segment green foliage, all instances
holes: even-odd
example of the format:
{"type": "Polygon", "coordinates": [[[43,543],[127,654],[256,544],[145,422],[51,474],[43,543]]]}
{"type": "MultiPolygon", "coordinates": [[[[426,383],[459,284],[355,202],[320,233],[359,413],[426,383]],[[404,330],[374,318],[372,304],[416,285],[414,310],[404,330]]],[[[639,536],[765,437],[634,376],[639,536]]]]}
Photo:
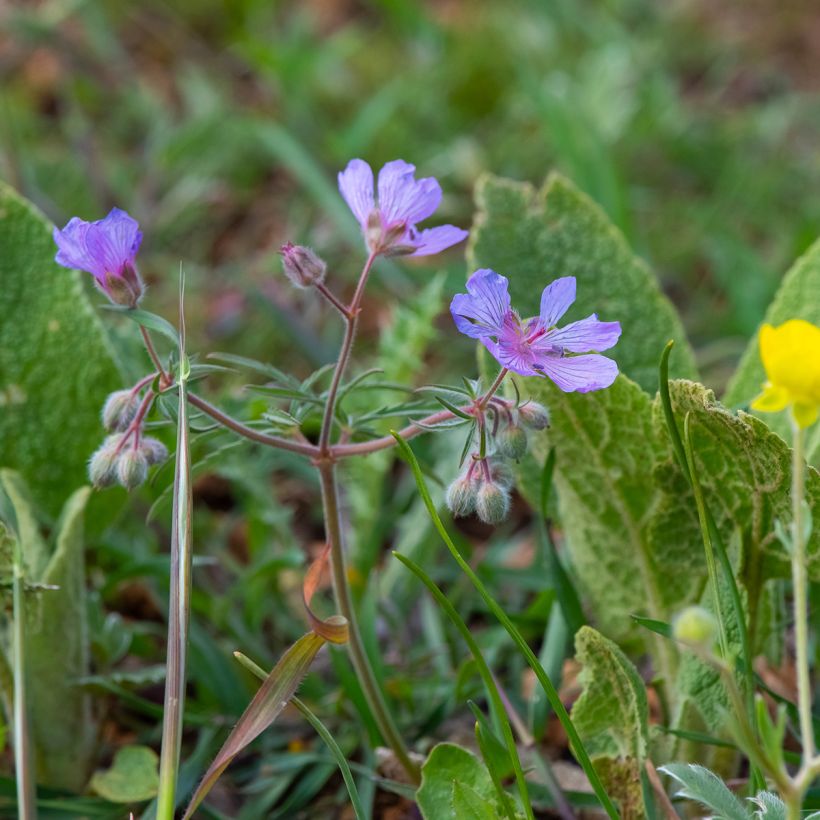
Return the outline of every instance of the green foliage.
{"type": "Polygon", "coordinates": [[[749,820],[751,813],[716,775],[704,767],[693,764],[668,764],[660,769],[680,784],[678,795],[698,802],[709,809],[716,820],[749,820]]]}
{"type": "Polygon", "coordinates": [[[0,473],[2,487],[12,506],[15,522],[14,527],[22,549],[27,589],[25,605],[26,611],[27,692],[32,738],[38,782],[51,787],[80,791],[86,783],[95,749],[96,727],[92,714],[90,696],[75,682],[89,674],[89,642],[86,607],[83,515],[91,490],[86,487],[77,490],[65,504],[55,531],[53,547],[48,546],[39,532],[26,489],[18,474],[5,470],[0,473]]]}
{"type": "MultiPolygon", "coordinates": [[[[555,484],[558,490],[560,515],[576,570],[588,600],[607,635],[615,640],[642,639],[648,634],[630,618],[633,613],[668,622],[675,611],[699,597],[705,572],[699,540],[659,537],[653,518],[664,503],[666,487],[655,482],[655,465],[671,460],[667,444],[652,426],[652,400],[638,385],[621,375],[609,389],[586,394],[565,394],[546,380],[529,380],[521,385],[522,393],[551,407],[552,427],[534,443],[534,451],[542,458],[550,447],[556,452],[555,484]]],[[[667,640],[655,642],[666,658],[666,673],[671,673],[673,650],[667,640]]]]}
{"type": "Polygon", "coordinates": [[[523,315],[537,315],[542,288],[555,278],[571,275],[577,277],[577,300],[567,319],[578,319],[596,311],[604,321],[619,320],[624,332],[617,346],[608,354],[617,360],[622,371],[647,391],[657,387],[657,363],[660,352],[671,337],[677,341],[671,364],[673,373],[690,378],[695,374],[694,359],[679,318],[669,301],[663,296],[648,266],[633,255],[622,235],[592,201],[567,180],[554,174],[538,192],[530,186],[486,175],[478,182],[476,198],[478,208],[469,248],[472,267],[488,267],[509,278],[512,303],[523,315]]]}
{"type": "Polygon", "coordinates": [[[85,483],[85,463],[102,439],[98,416],[106,395],[119,385],[119,374],[110,352],[110,344],[85,295],[79,273],[67,271],[53,262],[55,250],[48,222],[9,187],[0,183],[0,330],[0,450],[3,466],[19,470],[48,514],[55,515],[68,492],[85,483]]]}
{"type": "MultiPolygon", "coordinates": [[[[820,326],[820,245],[819,239],[799,258],[785,275],[774,299],[766,312],[764,321],[769,324],[778,325],[790,319],[803,319],[820,326]]],[[[766,379],[759,352],[758,334],[749,343],[727,390],[723,401],[730,406],[746,406],[759,394],[766,379]]],[[[765,414],[766,423],[787,441],[791,440],[787,413],[776,414],[765,414]]],[[[820,452],[820,427],[816,427],[807,446],[808,457],[811,462],[820,452]]]]}
{"type": "Polygon", "coordinates": [[[95,772],[90,783],[90,788],[101,797],[113,803],[134,804],[148,800],[156,795],[159,780],[158,769],[158,756],[150,747],[135,745],[121,748],[116,754],[110,769],[95,772]]]}
{"type": "Polygon", "coordinates": [[[576,659],[582,666],[579,682],[583,692],[572,707],[571,717],[608,791],[619,803],[622,818],[642,818],[646,814],[641,780],[648,742],[648,706],[644,684],[634,666],[618,646],[590,627],[584,625],[575,636],[576,659]]]}
{"type": "Polygon", "coordinates": [[[496,794],[491,776],[483,762],[470,752],[452,743],[439,743],[432,749],[422,768],[422,783],[416,795],[419,807],[425,820],[493,820],[501,817],[495,800],[496,794]]]}

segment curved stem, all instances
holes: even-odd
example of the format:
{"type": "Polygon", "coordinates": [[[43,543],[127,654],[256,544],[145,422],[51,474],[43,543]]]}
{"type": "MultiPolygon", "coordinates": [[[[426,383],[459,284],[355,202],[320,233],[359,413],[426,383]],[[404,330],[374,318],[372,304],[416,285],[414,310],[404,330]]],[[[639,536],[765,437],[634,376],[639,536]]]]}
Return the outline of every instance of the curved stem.
{"type": "Polygon", "coordinates": [[[479,401],[477,405],[477,410],[483,410],[487,405],[490,400],[500,387],[509,370],[503,366],[495,380],[485,394],[479,401]]]}
{"type": "Polygon", "coordinates": [[[375,252],[371,252],[366,261],[350,304],[347,309],[345,334],[328,394],[319,441],[319,451],[321,456],[327,457],[330,453],[330,441],[338,391],[351,354],[357,327],[361,301],[369,274],[376,256],[375,252]]]}
{"type": "Polygon", "coordinates": [[[350,318],[349,315],[348,310],[336,296],[322,283],[317,283],[314,287],[346,320],[350,318]]]}
{"type": "Polygon", "coordinates": [[[157,370],[164,379],[167,375],[152,340],[148,329],[142,325],[140,325],[140,329],[147,352],[157,370]]]}
{"type": "Polygon", "coordinates": [[[391,716],[365,650],[350,592],[344,555],[338,494],[334,464],[330,461],[322,461],[319,466],[327,540],[331,544],[330,557],[334,594],[339,611],[348,620],[350,657],[367,701],[380,732],[413,782],[418,784],[420,780],[420,769],[412,759],[391,716]]]}
{"type": "Polygon", "coordinates": [[[246,425],[220,410],[202,398],[189,392],[187,396],[188,402],[222,425],[255,442],[301,454],[310,457],[316,457],[319,452],[317,447],[311,444],[292,441],[279,437],[266,434],[256,430],[246,425]]]}

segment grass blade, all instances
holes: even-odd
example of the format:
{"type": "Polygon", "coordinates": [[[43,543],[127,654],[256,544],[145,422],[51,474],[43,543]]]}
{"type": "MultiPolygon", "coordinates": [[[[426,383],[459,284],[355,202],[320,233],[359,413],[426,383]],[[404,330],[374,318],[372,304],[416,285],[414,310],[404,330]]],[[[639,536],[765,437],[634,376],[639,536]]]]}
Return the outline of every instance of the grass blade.
{"type": "MultiPolygon", "coordinates": [[[[343,752],[330,732],[317,716],[310,710],[308,706],[297,697],[293,695],[291,702],[309,722],[325,743],[335,759],[339,767],[348,792],[355,815],[358,820],[368,820],[369,816],[365,810],[349,765],[343,752]]],[[[263,682],[266,676],[264,670],[240,652],[234,652],[235,656],[240,663],[263,682]]]]}
{"type": "Polygon", "coordinates": [[[409,569],[427,588],[461,634],[473,656],[495,713],[499,721],[506,746],[510,756],[526,816],[532,820],[533,814],[526,783],[514,738],[497,685],[476,641],[466,624],[449,600],[430,577],[416,564],[410,559],[394,551],[394,556],[409,569]]]}
{"type": "Polygon", "coordinates": [[[157,801],[157,820],[173,820],[176,806],[176,786],[180,755],[185,697],[187,652],[191,589],[192,547],[192,492],[187,390],[189,367],[185,349],[186,340],[184,314],[184,277],[181,273],[179,305],[179,352],[177,438],[172,517],[171,562],[167,659],[159,791],[157,801]]]}
{"type": "Polygon", "coordinates": [[[484,585],[460,553],[445,528],[427,489],[420,467],[410,446],[397,433],[393,432],[399,451],[410,465],[423,500],[434,525],[453,557],[470,580],[495,616],[499,620],[522,653],[535,674],[566,733],[576,756],[586,775],[600,803],[610,818],[619,818],[618,812],[607,794],[571,719],[554,686],[531,649],[510,619],[489,593],[484,585]]]}
{"type": "Polygon", "coordinates": [[[325,643],[325,639],[310,631],[290,647],[267,677],[231,732],[197,788],[183,816],[183,820],[190,818],[223,772],[235,757],[240,752],[274,722],[294,694],[318,652],[325,643]]]}

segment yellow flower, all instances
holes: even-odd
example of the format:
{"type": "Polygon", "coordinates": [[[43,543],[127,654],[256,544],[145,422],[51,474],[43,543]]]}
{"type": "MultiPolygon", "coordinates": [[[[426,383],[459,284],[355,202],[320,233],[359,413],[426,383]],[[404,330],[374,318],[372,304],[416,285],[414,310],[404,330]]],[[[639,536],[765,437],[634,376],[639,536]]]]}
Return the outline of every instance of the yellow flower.
{"type": "Polygon", "coordinates": [[[753,409],[765,412],[778,412],[790,407],[794,421],[801,430],[809,427],[817,420],[820,409],[820,327],[803,320],[796,319],[788,321],[778,327],[766,324],[761,327],[759,338],[761,358],[767,375],[767,381],[762,392],[751,404],[753,409]]]}

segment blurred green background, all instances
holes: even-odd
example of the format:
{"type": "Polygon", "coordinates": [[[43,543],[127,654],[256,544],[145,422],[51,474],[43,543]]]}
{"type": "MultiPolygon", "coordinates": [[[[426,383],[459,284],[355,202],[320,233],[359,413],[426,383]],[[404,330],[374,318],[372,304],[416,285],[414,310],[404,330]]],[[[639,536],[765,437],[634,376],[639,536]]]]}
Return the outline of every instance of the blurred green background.
{"type": "MultiPolygon", "coordinates": [[[[304,376],[335,356],[342,325],[309,293],[293,290],[282,274],[277,250],[284,241],[309,243],[328,259],[332,287],[349,292],[363,261],[362,237],[336,189],[336,173],[356,155],[376,166],[400,156],[443,183],[444,200],[435,220],[470,227],[474,182],[485,171],[539,184],[553,168],[565,173],[598,202],[654,271],[684,317],[707,385],[721,389],[789,264],[820,234],[820,95],[820,21],[814,0],[711,2],[413,0],[212,0],[144,1],[32,0],[0,8],[0,174],[61,226],[73,215],[96,220],[117,204],[137,217],[146,236],[138,261],[150,288],[144,307],[175,319],[179,263],[186,267],[189,350],[244,353],[304,376]]],[[[237,647],[267,666],[306,628],[300,598],[305,561],[323,540],[314,470],[299,458],[238,445],[225,433],[196,436],[195,572],[186,779],[189,789],[256,688],[230,656],[237,647]]],[[[412,542],[469,623],[477,620],[483,649],[516,688],[523,670],[462,579],[445,560],[407,474],[373,457],[347,475],[355,590],[368,632],[385,646],[383,675],[409,739],[421,746],[472,727],[464,702],[476,690],[457,639],[448,639],[439,614],[408,582],[385,550],[412,542]],[[374,567],[385,569],[376,591],[374,567]]],[[[136,741],[158,746],[168,569],[168,493],[172,470],[167,465],[140,494],[109,490],[96,499],[121,511],[107,531],[90,515],[89,586],[95,692],[104,717],[99,758],[103,764],[118,746],[136,741]]],[[[432,259],[380,261],[363,314],[362,342],[391,364],[396,382],[435,382],[475,375],[475,346],[457,338],[443,308],[466,274],[462,247],[432,259]],[[441,334],[428,330],[435,311],[441,334]]],[[[266,752],[236,764],[213,799],[233,818],[322,816],[317,800],[337,807],[345,798],[324,787],[335,771],[302,721],[289,716],[257,742],[266,752]]],[[[495,532],[466,519],[457,530],[464,550],[480,549],[481,571],[510,612],[524,612],[533,642],[543,634],[543,586],[529,569],[529,511],[518,501],[510,522],[495,532]]],[[[375,735],[355,708],[359,691],[341,654],[328,653],[301,690],[352,755],[373,766],[361,738],[375,735]]],[[[200,389],[243,418],[259,417],[267,402],[230,390],[252,377],[216,377],[200,389]]],[[[130,376],[142,375],[146,362],[131,333],[104,315],[130,376]]],[[[458,455],[427,436],[416,447],[451,474],[458,455]]],[[[545,282],[573,271],[544,271],[545,282]]],[[[560,676],[563,646],[552,670],[560,676]]]]}
{"type": "MultiPolygon", "coordinates": [[[[354,155],[376,164],[400,156],[440,179],[446,193],[441,218],[467,226],[471,221],[473,183],[483,170],[539,183],[553,167],[565,173],[597,200],[655,271],[684,315],[709,383],[719,388],[787,266],[815,238],[820,220],[820,166],[817,149],[820,19],[811,0],[657,3],[641,0],[523,2],[353,0],[185,0],[141,3],[46,0],[6,9],[0,43],[0,173],[60,224],[74,214],[98,219],[115,203],[136,215],[146,231],[141,266],[154,290],[152,308],[173,310],[177,266],[184,260],[199,308],[192,314],[196,344],[257,354],[292,348],[297,369],[331,358],[337,328],[327,329],[309,303],[286,289],[275,253],[284,240],[309,242],[328,257],[337,282],[355,276],[360,254],[355,227],[335,189],[335,174],[354,155]]],[[[388,269],[371,297],[373,325],[394,297],[407,295],[416,276],[449,263],[453,287],[465,274],[459,253],[420,266],[388,269]]]]}

